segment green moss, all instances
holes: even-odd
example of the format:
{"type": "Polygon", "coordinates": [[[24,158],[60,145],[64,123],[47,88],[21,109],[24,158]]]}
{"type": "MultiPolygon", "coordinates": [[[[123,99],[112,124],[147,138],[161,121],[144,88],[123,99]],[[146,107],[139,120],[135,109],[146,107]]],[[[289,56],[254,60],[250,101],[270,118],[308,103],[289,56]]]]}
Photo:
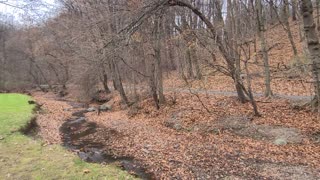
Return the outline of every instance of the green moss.
{"type": "Polygon", "coordinates": [[[19,129],[27,124],[31,118],[33,106],[28,104],[28,102],[31,98],[27,96],[18,94],[0,94],[0,136],[5,137],[0,142],[0,179],[72,179],[135,179],[127,173],[112,165],[103,165],[87,163],[81,160],[75,155],[69,152],[59,145],[42,146],[42,142],[30,138],[18,132],[12,133],[12,130],[19,129]]]}

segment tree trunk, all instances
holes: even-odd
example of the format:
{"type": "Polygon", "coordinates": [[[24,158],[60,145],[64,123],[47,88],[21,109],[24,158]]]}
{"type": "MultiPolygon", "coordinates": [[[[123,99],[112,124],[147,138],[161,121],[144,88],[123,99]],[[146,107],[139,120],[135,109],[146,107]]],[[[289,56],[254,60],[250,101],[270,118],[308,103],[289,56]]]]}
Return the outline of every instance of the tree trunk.
{"type": "Polygon", "coordinates": [[[316,18],[317,26],[317,30],[320,31],[320,16],[319,18],[320,14],[319,10],[320,6],[320,1],[318,0],[316,0],[316,18]]]}
{"type": "Polygon", "coordinates": [[[198,58],[196,52],[197,52],[194,46],[192,44],[191,51],[191,56],[193,60],[194,65],[196,73],[196,79],[200,80],[202,77],[202,75],[200,67],[198,58]]]}
{"type": "Polygon", "coordinates": [[[121,97],[122,101],[128,105],[129,103],[129,102],[126,96],[123,86],[121,78],[117,64],[114,59],[115,58],[112,58],[111,63],[112,68],[114,77],[115,78],[114,83],[115,87],[119,93],[121,97]]]}
{"type": "Polygon", "coordinates": [[[163,103],[165,102],[165,98],[163,92],[163,79],[162,75],[161,58],[161,34],[160,30],[161,28],[161,17],[156,17],[155,26],[155,37],[156,37],[155,41],[155,45],[154,49],[155,53],[155,70],[157,82],[157,90],[159,98],[159,103],[163,103]]]}
{"type": "Polygon", "coordinates": [[[297,0],[291,0],[292,8],[292,21],[296,21],[297,19],[297,12],[296,14],[297,8],[297,0]]]}
{"type": "MultiPolygon", "coordinates": [[[[171,25],[172,21],[170,19],[166,21],[165,29],[166,33],[167,45],[167,55],[169,60],[170,66],[170,70],[176,70],[176,65],[174,61],[174,46],[172,44],[172,38],[171,40],[172,36],[173,32],[172,32],[173,30],[171,25]]],[[[167,17],[167,19],[170,18],[172,17],[167,17]]]]}
{"type": "Polygon", "coordinates": [[[247,76],[246,80],[247,78],[248,92],[250,101],[252,105],[254,111],[254,115],[257,116],[261,116],[258,110],[258,107],[254,98],[252,90],[251,81],[251,77],[247,63],[249,62],[247,61],[246,60],[244,67],[245,65],[245,69],[247,76]]]}
{"type": "Polygon", "coordinates": [[[312,105],[314,105],[315,110],[319,110],[320,87],[320,83],[319,79],[320,73],[320,47],[318,35],[316,29],[316,25],[313,19],[313,10],[312,1],[310,0],[301,0],[301,13],[303,18],[304,30],[306,35],[307,45],[309,53],[309,56],[312,63],[312,71],[314,82],[313,87],[314,85],[314,95],[315,93],[314,100],[312,101],[312,105]]]}
{"type": "Polygon", "coordinates": [[[283,10],[284,21],[285,29],[286,33],[287,31],[288,38],[290,42],[294,55],[295,59],[298,60],[297,58],[298,54],[297,49],[294,42],[292,34],[290,27],[289,20],[289,11],[288,13],[289,8],[289,4],[288,0],[283,0],[284,5],[283,10]]]}
{"type": "Polygon", "coordinates": [[[105,91],[107,94],[111,93],[111,92],[108,86],[108,76],[105,70],[103,68],[103,84],[105,91]]]}
{"type": "MultiPolygon", "coordinates": [[[[274,2],[275,1],[271,0],[269,2],[269,9],[270,13],[269,11],[270,15],[270,23],[273,24],[275,23],[276,15],[275,9],[274,6],[274,2]]],[[[261,0],[257,0],[256,3],[257,4],[261,4],[261,0]]]]}
{"type": "Polygon", "coordinates": [[[272,96],[273,95],[271,89],[271,80],[269,64],[267,48],[266,40],[264,34],[265,36],[265,30],[264,19],[262,9],[262,0],[258,0],[256,6],[257,4],[257,14],[256,12],[257,18],[257,33],[260,41],[261,49],[263,56],[264,67],[265,81],[265,96],[268,97],[272,96]]]}
{"type": "Polygon", "coordinates": [[[116,80],[114,67],[112,61],[111,63],[111,59],[109,62],[109,66],[112,76],[112,81],[114,90],[118,90],[116,80]]]}
{"type": "Polygon", "coordinates": [[[156,81],[154,80],[156,80],[155,73],[156,75],[155,70],[155,66],[152,62],[151,69],[151,71],[149,80],[151,92],[153,99],[155,103],[156,108],[159,110],[160,108],[158,96],[157,91],[156,81]]]}
{"type": "MultiPolygon", "coordinates": [[[[181,17],[182,25],[182,29],[176,28],[179,32],[184,38],[185,39],[187,44],[186,55],[186,62],[187,78],[193,78],[194,76],[193,72],[192,57],[192,52],[190,46],[192,42],[189,41],[190,36],[186,37],[187,36],[185,31],[188,31],[190,29],[187,21],[186,14],[185,12],[184,12],[181,17]]],[[[190,17],[192,17],[192,14],[190,14],[190,17]]],[[[189,32],[188,35],[191,35],[189,32]]]]}
{"type": "Polygon", "coordinates": [[[1,33],[2,37],[0,35],[1,40],[1,44],[2,54],[3,55],[2,58],[1,66],[0,71],[0,90],[4,90],[4,91],[8,90],[6,88],[6,82],[7,80],[6,73],[7,75],[6,70],[7,55],[6,46],[6,40],[5,35],[3,35],[4,33],[4,29],[1,33]]]}
{"type": "Polygon", "coordinates": [[[191,48],[187,47],[186,52],[186,58],[187,62],[186,60],[187,72],[187,78],[192,78],[194,77],[192,63],[192,53],[191,48]]]}

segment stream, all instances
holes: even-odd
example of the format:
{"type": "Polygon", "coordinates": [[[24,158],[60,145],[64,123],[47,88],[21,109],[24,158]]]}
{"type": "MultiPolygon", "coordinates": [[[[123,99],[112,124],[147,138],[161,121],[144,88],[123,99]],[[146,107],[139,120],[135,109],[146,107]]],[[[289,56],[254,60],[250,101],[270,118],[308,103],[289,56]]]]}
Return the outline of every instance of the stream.
{"type": "Polygon", "coordinates": [[[104,144],[98,140],[94,138],[96,133],[100,129],[97,124],[93,122],[89,122],[85,117],[85,113],[87,113],[86,109],[79,110],[79,104],[69,103],[73,108],[78,110],[72,114],[72,118],[67,120],[60,128],[60,132],[62,136],[63,146],[69,150],[77,153],[80,158],[85,161],[91,163],[111,164],[115,164],[127,171],[131,174],[142,179],[154,179],[152,173],[147,173],[140,163],[131,157],[117,157],[110,153],[103,150],[106,148],[104,144]]]}

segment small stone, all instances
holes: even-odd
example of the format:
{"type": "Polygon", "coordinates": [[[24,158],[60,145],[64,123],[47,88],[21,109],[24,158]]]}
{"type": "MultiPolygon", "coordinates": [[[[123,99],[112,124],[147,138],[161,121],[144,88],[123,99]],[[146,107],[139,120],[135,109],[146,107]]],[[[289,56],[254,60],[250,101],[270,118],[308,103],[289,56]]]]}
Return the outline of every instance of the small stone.
{"type": "Polygon", "coordinates": [[[96,110],[96,108],[92,107],[91,107],[86,110],[89,112],[97,111],[96,110]]]}
{"type": "Polygon", "coordinates": [[[210,130],[209,131],[209,132],[215,135],[219,135],[220,133],[220,129],[218,128],[214,128],[210,130]]]}
{"type": "Polygon", "coordinates": [[[284,145],[288,144],[287,143],[287,140],[282,138],[279,138],[277,139],[273,142],[274,144],[279,146],[284,145]]]}
{"type": "Polygon", "coordinates": [[[4,140],[5,138],[1,136],[0,135],[0,140],[4,140]]]}
{"type": "Polygon", "coordinates": [[[144,147],[147,149],[153,146],[149,144],[145,144],[144,147]]]}
{"type": "Polygon", "coordinates": [[[108,104],[110,103],[106,103],[102,105],[98,108],[102,111],[112,110],[110,109],[112,109],[112,105],[108,104]]]}
{"type": "Polygon", "coordinates": [[[142,151],[147,154],[151,153],[150,152],[149,150],[143,148],[142,151]]]}
{"type": "Polygon", "coordinates": [[[182,130],[182,125],[180,124],[176,124],[172,127],[176,130],[182,130]]]}

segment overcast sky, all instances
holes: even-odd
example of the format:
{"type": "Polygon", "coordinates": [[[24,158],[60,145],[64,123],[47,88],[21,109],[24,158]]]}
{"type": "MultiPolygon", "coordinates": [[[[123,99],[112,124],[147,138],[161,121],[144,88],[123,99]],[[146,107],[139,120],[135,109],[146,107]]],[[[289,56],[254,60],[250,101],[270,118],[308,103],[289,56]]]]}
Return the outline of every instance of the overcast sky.
{"type": "Polygon", "coordinates": [[[0,0],[0,9],[1,21],[4,21],[5,18],[11,22],[9,23],[16,23],[23,24],[27,23],[28,24],[32,23],[32,24],[45,21],[47,18],[52,17],[57,14],[59,7],[59,3],[55,0],[0,0]]]}

